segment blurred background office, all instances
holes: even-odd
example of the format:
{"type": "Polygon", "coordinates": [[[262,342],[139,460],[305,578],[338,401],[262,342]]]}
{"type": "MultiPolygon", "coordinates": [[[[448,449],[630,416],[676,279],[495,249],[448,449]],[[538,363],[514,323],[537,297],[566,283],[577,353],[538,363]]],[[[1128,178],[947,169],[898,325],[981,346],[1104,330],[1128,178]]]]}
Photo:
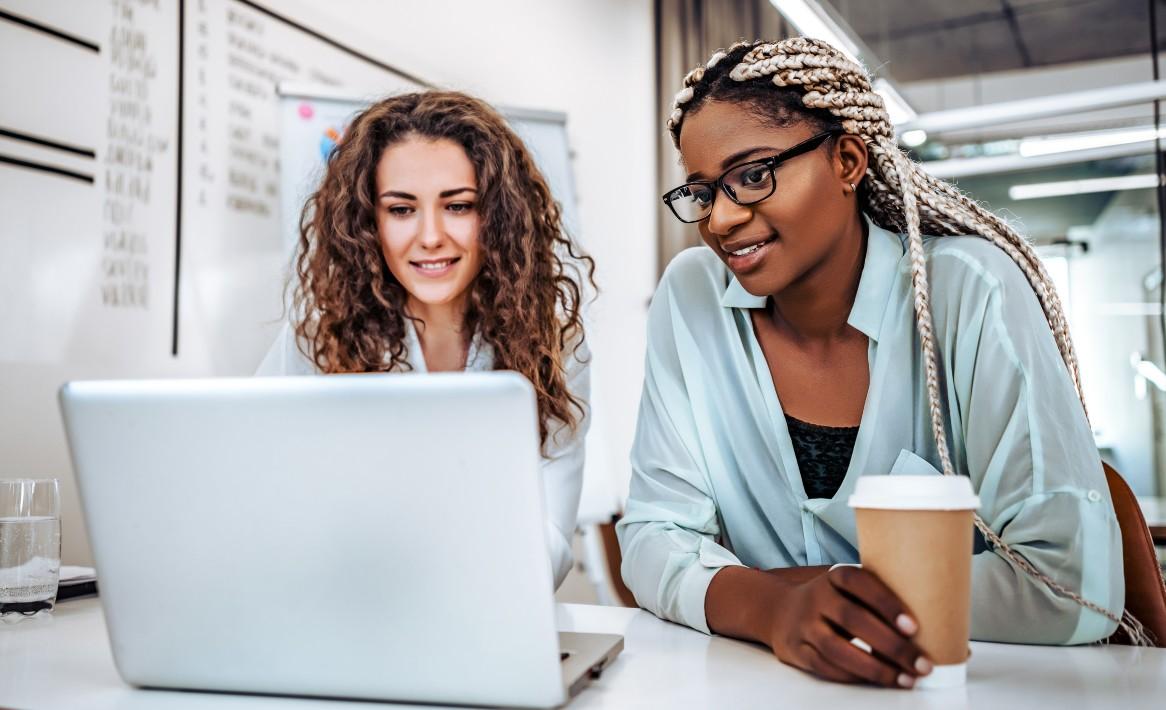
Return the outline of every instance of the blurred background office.
{"type": "Polygon", "coordinates": [[[564,600],[615,601],[618,593],[604,565],[602,523],[620,511],[641,382],[646,306],[661,270],[679,250],[700,243],[696,230],[666,218],[658,196],[683,173],[662,125],[682,76],[716,49],[740,39],[820,36],[862,60],[874,72],[903,146],[928,167],[1015,223],[1039,248],[1068,308],[1098,448],[1148,503],[1166,489],[1162,191],[1157,100],[1166,96],[1159,74],[1166,0],[555,0],[457,1],[309,0],[0,0],[0,478],[56,476],[64,481],[64,562],[90,562],[54,396],[62,381],[81,378],[248,375],[278,329],[289,239],[280,215],[299,198],[285,185],[287,97],[314,96],[318,106],[429,86],[466,90],[522,116],[548,119],[564,138],[561,162],[568,176],[562,194],[579,241],[598,260],[601,294],[589,311],[595,421],[589,440],[578,569],[559,594],[564,600]]]}

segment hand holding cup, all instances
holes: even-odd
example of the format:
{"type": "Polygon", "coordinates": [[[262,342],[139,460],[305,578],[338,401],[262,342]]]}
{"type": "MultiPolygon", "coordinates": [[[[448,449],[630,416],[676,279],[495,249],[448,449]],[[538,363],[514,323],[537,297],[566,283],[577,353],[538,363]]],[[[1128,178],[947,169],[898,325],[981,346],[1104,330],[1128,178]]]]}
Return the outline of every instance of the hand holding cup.
{"type": "Polygon", "coordinates": [[[930,673],[932,665],[914,639],[919,626],[903,602],[877,576],[866,570],[852,567],[840,567],[799,585],[790,591],[782,612],[777,614],[771,635],[771,646],[780,660],[825,679],[844,683],[871,683],[887,687],[913,688],[918,678],[930,673]]]}

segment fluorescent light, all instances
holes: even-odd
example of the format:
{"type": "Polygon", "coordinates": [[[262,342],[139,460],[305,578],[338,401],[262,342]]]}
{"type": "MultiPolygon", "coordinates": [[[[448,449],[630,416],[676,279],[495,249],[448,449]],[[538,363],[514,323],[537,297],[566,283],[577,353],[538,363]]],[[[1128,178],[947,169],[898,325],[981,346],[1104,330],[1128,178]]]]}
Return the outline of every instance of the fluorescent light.
{"type": "MultiPolygon", "coordinates": [[[[862,66],[858,44],[853,40],[847,31],[838,25],[816,0],[769,0],[776,10],[803,36],[821,40],[829,43],[849,58],[853,62],[862,66]]],[[[919,116],[898,92],[891,83],[884,78],[874,80],[873,90],[882,97],[891,122],[895,125],[914,120],[919,116]]]]}
{"type": "Polygon", "coordinates": [[[860,64],[858,47],[837,25],[815,0],[770,0],[775,9],[803,36],[821,40],[829,43],[845,54],[853,61],[860,64]]]}
{"type": "Polygon", "coordinates": [[[923,164],[928,173],[938,178],[949,179],[978,175],[1025,171],[1065,165],[1074,165],[1086,162],[1146,154],[1147,148],[1138,144],[1122,145],[1029,157],[1012,154],[928,161],[923,164]]]}
{"type": "MultiPolygon", "coordinates": [[[[1020,142],[1018,151],[1020,155],[1027,157],[1113,146],[1153,141],[1155,137],[1154,127],[1141,127],[1133,129],[1098,131],[1025,139],[1020,142]]],[[[1166,127],[1158,130],[1158,137],[1166,138],[1166,127]]]]}
{"type": "Polygon", "coordinates": [[[909,147],[916,147],[925,143],[928,137],[926,131],[916,130],[911,130],[903,133],[900,137],[902,143],[909,147]]]}
{"type": "Polygon", "coordinates": [[[1126,176],[1014,185],[1009,188],[1009,198],[1013,200],[1021,200],[1102,192],[1154,188],[1160,183],[1156,174],[1139,174],[1126,176]]]}

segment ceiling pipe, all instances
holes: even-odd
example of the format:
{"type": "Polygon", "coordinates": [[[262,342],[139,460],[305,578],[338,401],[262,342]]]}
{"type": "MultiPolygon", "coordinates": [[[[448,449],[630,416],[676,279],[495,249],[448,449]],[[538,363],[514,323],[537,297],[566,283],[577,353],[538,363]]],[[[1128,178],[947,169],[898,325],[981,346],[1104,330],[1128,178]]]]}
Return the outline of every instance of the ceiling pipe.
{"type": "Polygon", "coordinates": [[[925,113],[896,127],[899,131],[922,130],[930,135],[950,131],[995,126],[999,124],[1044,118],[1144,103],[1166,98],[1166,81],[1149,81],[1111,87],[977,106],[925,113]]]}

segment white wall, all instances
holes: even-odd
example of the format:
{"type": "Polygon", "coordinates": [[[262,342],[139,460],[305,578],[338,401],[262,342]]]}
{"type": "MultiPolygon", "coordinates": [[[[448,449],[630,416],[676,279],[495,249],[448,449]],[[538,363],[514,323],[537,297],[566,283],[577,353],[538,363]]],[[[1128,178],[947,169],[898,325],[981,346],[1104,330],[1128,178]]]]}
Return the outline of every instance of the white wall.
{"type": "Polygon", "coordinates": [[[607,452],[602,465],[588,465],[588,476],[608,473],[618,494],[625,495],[630,472],[628,460],[642,382],[646,308],[655,285],[656,224],[658,201],[655,195],[655,136],[662,128],[654,124],[653,3],[648,0],[541,0],[390,2],[379,0],[336,0],[309,4],[300,0],[268,0],[268,5],[327,32],[329,27],[349,38],[358,49],[441,87],[467,91],[499,105],[560,111],[568,115],[568,133],[575,156],[575,174],[584,248],[595,258],[601,295],[590,311],[589,337],[594,357],[592,370],[595,417],[593,436],[602,437],[602,446],[590,449],[593,456],[607,452]],[[361,28],[364,39],[353,36],[352,28],[361,28]]]}

